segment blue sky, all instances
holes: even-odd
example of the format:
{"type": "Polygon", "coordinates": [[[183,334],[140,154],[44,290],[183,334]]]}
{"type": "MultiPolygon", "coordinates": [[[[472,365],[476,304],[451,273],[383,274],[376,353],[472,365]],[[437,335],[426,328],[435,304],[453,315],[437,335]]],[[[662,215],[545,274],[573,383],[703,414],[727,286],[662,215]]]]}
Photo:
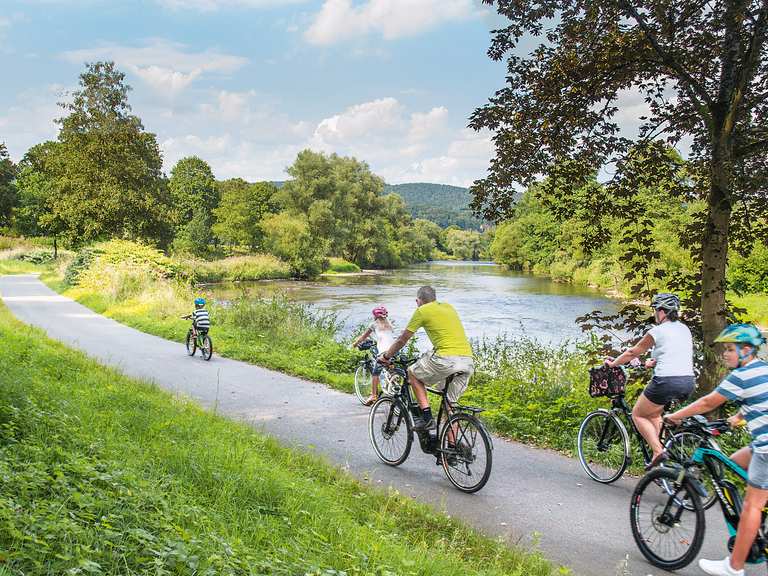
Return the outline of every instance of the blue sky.
{"type": "Polygon", "coordinates": [[[466,185],[485,174],[492,151],[489,134],[466,130],[468,115],[503,84],[504,66],[488,60],[489,29],[502,23],[475,0],[0,0],[0,56],[3,62],[3,88],[0,92],[0,141],[5,141],[13,159],[19,160],[29,146],[57,135],[53,119],[61,114],[55,105],[74,89],[85,60],[114,59],[133,89],[128,99],[148,130],[156,133],[164,155],[167,173],[180,157],[196,154],[210,163],[217,178],[280,179],[299,151],[305,148],[351,155],[365,161],[389,183],[421,181],[466,185]]]}

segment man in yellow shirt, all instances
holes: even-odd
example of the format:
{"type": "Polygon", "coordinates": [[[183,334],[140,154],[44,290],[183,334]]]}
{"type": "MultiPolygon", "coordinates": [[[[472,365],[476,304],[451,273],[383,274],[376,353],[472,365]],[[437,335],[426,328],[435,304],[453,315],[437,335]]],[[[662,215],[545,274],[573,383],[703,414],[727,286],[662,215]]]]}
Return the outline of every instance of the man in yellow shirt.
{"type": "Polygon", "coordinates": [[[398,338],[380,357],[386,364],[402,348],[419,328],[424,328],[433,346],[433,351],[423,354],[418,361],[409,367],[409,379],[422,412],[422,418],[416,420],[414,430],[431,430],[437,427],[432,415],[425,386],[429,385],[442,389],[448,376],[454,376],[447,393],[447,398],[452,404],[457,402],[461,394],[465,391],[470,377],[474,371],[474,366],[471,347],[467,338],[462,324],[454,308],[449,304],[436,301],[436,293],[432,286],[423,286],[418,290],[416,300],[417,308],[405,329],[398,338]]]}

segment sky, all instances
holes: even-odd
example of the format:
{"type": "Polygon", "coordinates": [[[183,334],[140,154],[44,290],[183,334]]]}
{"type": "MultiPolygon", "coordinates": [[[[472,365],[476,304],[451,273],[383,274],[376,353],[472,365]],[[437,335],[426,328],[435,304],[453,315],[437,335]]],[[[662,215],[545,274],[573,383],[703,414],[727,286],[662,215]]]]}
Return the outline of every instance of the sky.
{"type": "Polygon", "coordinates": [[[364,161],[388,183],[429,182],[466,186],[485,176],[493,150],[489,133],[468,130],[468,116],[504,84],[504,65],[487,58],[491,30],[505,23],[477,0],[0,0],[0,56],[3,84],[0,93],[0,142],[5,142],[13,160],[18,161],[30,146],[58,136],[54,119],[63,115],[57,104],[75,89],[85,62],[113,59],[132,87],[128,101],[148,131],[157,134],[167,174],[181,157],[196,155],[209,162],[217,179],[240,177],[250,181],[286,179],[285,170],[303,148],[354,157],[364,161]]]}

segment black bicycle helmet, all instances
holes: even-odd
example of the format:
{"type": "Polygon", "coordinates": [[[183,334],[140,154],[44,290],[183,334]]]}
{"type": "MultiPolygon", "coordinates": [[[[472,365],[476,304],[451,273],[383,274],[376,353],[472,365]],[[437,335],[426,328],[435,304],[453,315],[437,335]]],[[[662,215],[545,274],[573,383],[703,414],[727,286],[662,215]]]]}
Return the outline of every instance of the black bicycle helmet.
{"type": "Polygon", "coordinates": [[[667,311],[676,311],[680,309],[680,300],[677,295],[670,293],[659,293],[652,298],[651,307],[657,310],[661,309],[667,311]]]}

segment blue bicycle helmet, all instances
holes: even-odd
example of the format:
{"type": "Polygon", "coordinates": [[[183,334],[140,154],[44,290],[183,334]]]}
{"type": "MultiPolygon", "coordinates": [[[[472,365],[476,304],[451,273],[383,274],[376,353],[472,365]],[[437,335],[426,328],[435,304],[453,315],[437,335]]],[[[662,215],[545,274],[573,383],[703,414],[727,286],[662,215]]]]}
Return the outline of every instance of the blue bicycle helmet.
{"type": "Polygon", "coordinates": [[[205,298],[199,297],[195,299],[194,304],[197,306],[203,306],[207,303],[206,302],[205,298]]]}

